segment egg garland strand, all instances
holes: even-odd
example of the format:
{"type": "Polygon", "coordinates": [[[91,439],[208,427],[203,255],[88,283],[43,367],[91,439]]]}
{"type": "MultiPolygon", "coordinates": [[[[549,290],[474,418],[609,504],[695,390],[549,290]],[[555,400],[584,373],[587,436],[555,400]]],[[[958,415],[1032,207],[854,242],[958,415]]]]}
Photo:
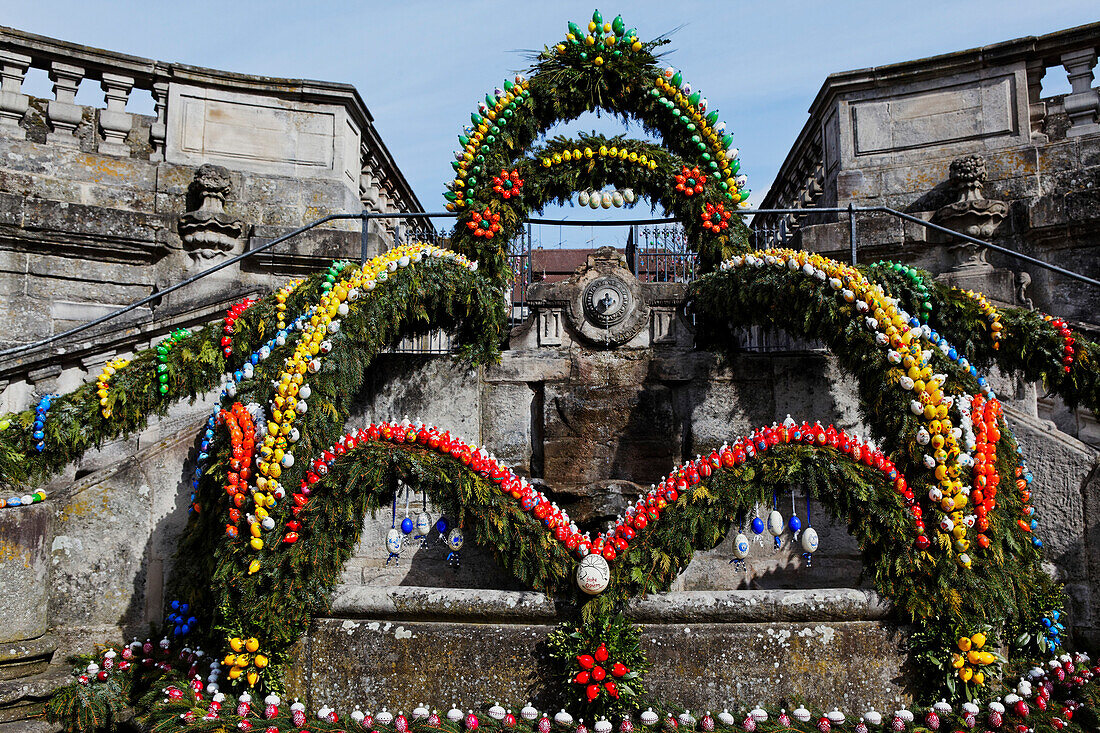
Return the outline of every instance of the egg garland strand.
{"type": "Polygon", "coordinates": [[[109,384],[112,377],[117,371],[124,368],[130,363],[129,359],[121,357],[116,357],[105,364],[97,381],[97,393],[100,399],[101,411],[103,419],[110,419],[112,414],[111,406],[112,402],[109,396],[109,384]]]}
{"type": "Polygon", "coordinates": [[[1072,371],[1072,367],[1075,360],[1075,346],[1076,340],[1066,322],[1062,319],[1051,316],[1047,314],[1041,314],[1042,319],[1052,327],[1062,339],[1062,352],[1061,365],[1064,373],[1068,374],[1072,371]]]}
{"type": "Polygon", "coordinates": [[[34,441],[35,450],[41,453],[45,450],[46,446],[45,424],[47,413],[51,406],[52,401],[61,395],[54,394],[41,397],[35,409],[35,417],[32,429],[32,437],[34,441]]]}
{"type": "MultiPolygon", "coordinates": [[[[341,318],[346,315],[362,291],[369,293],[399,268],[414,266],[425,258],[447,260],[472,271],[477,270],[477,264],[456,253],[430,245],[417,243],[398,246],[356,268],[345,262],[334,263],[322,284],[323,295],[307,321],[291,355],[285,360],[283,370],[275,381],[276,392],[269,406],[266,432],[256,448],[256,463],[258,474],[254,496],[261,507],[271,507],[288,492],[279,482],[283,470],[295,465],[291,446],[297,440],[298,432],[294,424],[299,416],[306,414],[312,391],[307,381],[308,375],[317,373],[322,367],[323,359],[332,349],[332,337],[339,332],[341,318]]],[[[263,534],[249,543],[257,553],[264,549],[263,534]]],[[[308,498],[299,491],[293,497],[299,510],[308,498]]],[[[259,559],[250,562],[250,573],[257,571],[259,559]]]]}
{"type": "MultiPolygon", "coordinates": [[[[451,456],[479,475],[499,485],[500,491],[519,503],[523,510],[532,514],[555,540],[562,543],[579,562],[591,555],[599,555],[603,561],[589,560],[595,579],[609,579],[610,575],[602,571],[605,565],[627,550],[636,535],[659,520],[662,511],[680,500],[686,490],[719,470],[740,466],[753,457],[761,457],[775,445],[796,443],[836,449],[858,463],[880,470],[887,484],[899,480],[895,465],[878,450],[841,430],[804,422],[800,427],[788,418],[789,423],[762,428],[749,436],[679,467],[633,506],[608,531],[599,533],[595,539],[579,531],[569,514],[486,451],[427,424],[411,421],[372,423],[363,429],[348,432],[308,464],[309,470],[293,498],[297,509],[305,506],[315,494],[318,484],[329,474],[337,458],[369,441],[417,445],[451,456]],[[752,456],[747,455],[746,446],[752,446],[752,456]]],[[[776,542],[787,529],[781,514],[776,510],[766,523],[757,513],[752,526],[758,538],[769,531],[776,542]]],[[[402,530],[397,525],[395,493],[392,524],[385,543],[390,553],[397,556],[403,543],[402,530]]],[[[817,533],[809,525],[809,505],[807,496],[807,527],[801,531],[802,547],[808,555],[817,550],[817,533]]],[[[307,528],[296,517],[284,535],[283,544],[294,544],[307,528]]],[[[436,528],[454,552],[462,544],[449,536],[453,529],[442,518],[436,528]]],[[[602,592],[608,585],[594,580],[586,586],[602,592]]],[[[747,546],[737,560],[743,560],[748,554],[747,546]]],[[[739,548],[743,529],[735,542],[739,548]]]]}
{"type": "Polygon", "coordinates": [[[986,320],[986,325],[992,342],[992,348],[997,351],[1000,347],[1000,341],[1002,337],[1003,325],[999,317],[997,310],[983,293],[971,290],[964,291],[958,288],[953,288],[954,291],[958,292],[975,301],[986,320]]]}
{"type": "MultiPolygon", "coordinates": [[[[924,429],[931,435],[936,435],[938,447],[924,457],[926,468],[933,470],[940,492],[956,504],[948,519],[955,525],[964,518],[961,512],[966,505],[966,497],[958,477],[958,457],[961,452],[948,413],[953,400],[942,391],[944,380],[941,375],[933,374],[930,364],[930,352],[921,348],[924,342],[948,355],[953,350],[945,340],[899,308],[896,300],[887,296],[880,285],[871,283],[856,269],[814,254],[779,249],[738,256],[723,263],[721,269],[726,270],[744,267],[783,267],[810,277],[864,314],[865,327],[874,332],[877,345],[887,352],[888,360],[906,370],[897,378],[900,389],[914,391],[916,398],[910,401],[911,412],[926,423],[924,429]]],[[[899,490],[910,509],[919,532],[917,543],[919,550],[930,549],[930,543],[924,533],[924,523],[921,510],[903,479],[899,490]]],[[[986,396],[993,397],[984,377],[977,376],[977,370],[970,365],[970,371],[986,396]]],[[[964,567],[970,567],[972,560],[966,551],[957,553],[957,562],[964,567]]],[[[960,365],[967,364],[961,357],[957,357],[960,365]]]]}
{"type": "Polygon", "coordinates": [[[192,334],[186,329],[180,328],[172,331],[169,336],[159,342],[155,349],[155,356],[156,362],[155,371],[158,381],[158,390],[161,395],[166,395],[169,390],[169,375],[168,356],[171,349],[192,334]]]}
{"type": "Polygon", "coordinates": [[[222,336],[221,343],[224,356],[228,358],[233,354],[232,337],[234,331],[236,322],[244,312],[258,301],[258,298],[252,297],[248,297],[230,307],[224,319],[223,328],[224,335],[222,336]]]}

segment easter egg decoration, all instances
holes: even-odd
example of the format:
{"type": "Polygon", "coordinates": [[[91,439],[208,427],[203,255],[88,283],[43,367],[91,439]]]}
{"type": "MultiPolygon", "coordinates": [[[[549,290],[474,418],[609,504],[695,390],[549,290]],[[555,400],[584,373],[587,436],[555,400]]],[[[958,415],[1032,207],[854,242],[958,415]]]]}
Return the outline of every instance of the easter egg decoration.
{"type": "Polygon", "coordinates": [[[398,563],[403,542],[403,537],[401,532],[397,527],[396,519],[397,505],[397,494],[395,491],[393,499],[391,527],[387,532],[385,538],[385,547],[389,555],[384,563],[388,566],[391,562],[398,563]]]}
{"type": "Polygon", "coordinates": [[[812,555],[817,551],[819,544],[818,534],[811,524],[810,503],[809,493],[806,494],[806,527],[801,531],[800,541],[803,551],[802,556],[805,561],[805,567],[810,569],[812,562],[812,555]]]}
{"type": "Polygon", "coordinates": [[[766,525],[764,521],[759,515],[759,506],[754,506],[754,516],[750,524],[756,543],[763,546],[763,541],[762,536],[766,529],[766,525]]]}
{"type": "Polygon", "coordinates": [[[744,531],[744,514],[742,513],[739,518],[737,526],[738,531],[734,539],[733,556],[729,563],[734,565],[736,570],[742,572],[747,571],[747,564],[745,561],[749,554],[750,550],[750,542],[744,531]]]}
{"type": "Polygon", "coordinates": [[[782,545],[781,535],[785,532],[786,528],[784,520],[777,507],[778,501],[778,497],[773,494],[774,508],[769,514],[767,522],[767,527],[769,532],[773,538],[773,547],[774,551],[778,551],[782,545]]]}
{"type": "Polygon", "coordinates": [[[446,534],[446,542],[449,552],[447,556],[448,566],[456,570],[460,568],[460,551],[464,544],[464,536],[460,527],[454,527],[446,534]]]}
{"type": "Polygon", "coordinates": [[[597,553],[591,553],[583,558],[579,564],[576,573],[576,581],[581,590],[590,595],[597,595],[606,589],[610,580],[610,570],[607,560],[601,555],[597,553]]]}
{"type": "Polygon", "coordinates": [[[415,532],[414,539],[419,539],[421,542],[421,547],[426,549],[428,540],[427,539],[433,527],[433,519],[426,507],[417,514],[415,524],[415,532]]]}

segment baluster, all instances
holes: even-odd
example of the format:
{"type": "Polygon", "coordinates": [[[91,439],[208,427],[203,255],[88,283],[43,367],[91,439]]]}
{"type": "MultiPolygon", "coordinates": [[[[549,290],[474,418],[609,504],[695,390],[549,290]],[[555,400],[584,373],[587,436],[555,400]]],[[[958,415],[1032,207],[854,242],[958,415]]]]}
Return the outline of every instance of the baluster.
{"type": "Polygon", "coordinates": [[[101,77],[101,87],[105,93],[106,109],[99,111],[100,125],[105,139],[100,146],[100,151],[111,155],[128,156],[130,152],[125,140],[132,127],[132,116],[125,111],[129,94],[135,82],[134,78],[114,73],[104,72],[101,77]]]}
{"type": "Polygon", "coordinates": [[[83,112],[82,107],[75,103],[75,97],[80,83],[84,76],[85,70],[81,67],[54,61],[50,65],[49,78],[54,82],[53,89],[55,99],[49,102],[47,108],[48,119],[52,132],[48,133],[47,141],[64,145],[78,146],[77,129],[82,120],[83,112]]]}
{"type": "Polygon", "coordinates": [[[32,59],[28,55],[19,54],[9,50],[1,50],[0,55],[0,125],[15,130],[19,130],[19,124],[27,110],[29,105],[28,96],[21,93],[21,86],[32,59]]]}
{"type": "Polygon", "coordinates": [[[1097,64],[1097,55],[1094,49],[1085,49],[1062,54],[1061,60],[1067,72],[1073,91],[1064,98],[1064,107],[1071,121],[1071,126],[1066,133],[1067,138],[1100,132],[1100,126],[1097,122],[1098,109],[1100,102],[1097,90],[1091,87],[1094,77],[1092,69],[1097,64]]]}
{"type": "Polygon", "coordinates": [[[165,155],[167,124],[167,112],[169,85],[168,81],[157,81],[152,84],[152,94],[155,106],[156,120],[150,125],[150,139],[152,150],[149,160],[155,162],[165,161],[165,155]]]}

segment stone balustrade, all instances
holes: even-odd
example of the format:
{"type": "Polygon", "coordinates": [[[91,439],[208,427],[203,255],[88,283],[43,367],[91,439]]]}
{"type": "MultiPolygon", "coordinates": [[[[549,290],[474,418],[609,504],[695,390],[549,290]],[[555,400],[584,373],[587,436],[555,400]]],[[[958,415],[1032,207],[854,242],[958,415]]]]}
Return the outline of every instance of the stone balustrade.
{"type": "Polygon", "coordinates": [[[91,149],[105,155],[186,164],[216,163],[231,168],[272,174],[330,178],[346,185],[353,197],[349,200],[371,211],[388,212],[419,210],[419,203],[373,127],[373,118],[353,86],[337,83],[252,76],[165,62],[83,46],[0,26],[0,132],[19,136],[31,107],[30,98],[22,89],[28,69],[44,69],[53,85],[53,97],[45,106],[46,143],[80,148],[85,126],[90,126],[91,149]],[[135,125],[135,115],[125,110],[133,89],[151,92],[156,116],[148,125],[135,125]],[[85,79],[98,82],[104,93],[105,108],[92,110],[76,103],[77,90],[85,79]],[[139,129],[145,140],[134,139],[139,129]]]}
{"type": "MultiPolygon", "coordinates": [[[[950,158],[975,151],[975,147],[1000,148],[1039,144],[1100,133],[1100,92],[1093,84],[1100,39],[1100,22],[1050,34],[1017,39],[969,50],[887,66],[830,74],[809,109],[810,116],[786,158],[760,208],[831,207],[863,202],[877,193],[859,169],[901,161],[914,162],[943,154],[950,158]],[[1063,97],[1042,98],[1042,79],[1056,69],[1065,71],[1073,91],[1063,97]]],[[[789,232],[808,221],[805,217],[786,216],[789,232]]],[[[772,227],[781,216],[764,217],[772,227]]]]}

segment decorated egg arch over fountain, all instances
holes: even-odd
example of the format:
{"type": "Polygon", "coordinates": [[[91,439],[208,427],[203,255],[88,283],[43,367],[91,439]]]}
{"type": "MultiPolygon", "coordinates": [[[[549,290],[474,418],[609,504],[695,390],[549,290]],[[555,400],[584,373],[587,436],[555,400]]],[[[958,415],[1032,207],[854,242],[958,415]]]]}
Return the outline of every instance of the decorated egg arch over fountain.
{"type": "Polygon", "coordinates": [[[750,197],[746,178],[740,171],[739,152],[718,113],[676,68],[661,64],[658,50],[667,40],[645,41],[618,16],[606,20],[597,10],[585,29],[571,22],[565,38],[539,55],[528,76],[521,75],[486,94],[459,137],[453,165],[456,177],[448,183],[447,208],[460,214],[453,238],[456,249],[479,261],[491,276],[503,276],[505,245],[519,230],[530,212],[537,212],[550,202],[564,203],[574,194],[612,185],[624,202],[643,195],[683,222],[687,235],[699,252],[703,269],[711,269],[728,253],[744,247],[746,230],[735,213],[750,197]],[[634,120],[661,140],[661,145],[588,134],[536,144],[553,126],[595,110],[634,120]]]}
{"type": "MultiPolygon", "coordinates": [[[[190,517],[171,589],[178,601],[169,618],[177,642],[126,648],[56,696],[47,713],[85,731],[96,727],[103,706],[135,705],[131,689],[149,689],[143,710],[156,733],[227,726],[304,730],[305,714],[275,697],[310,617],[323,612],[367,512],[389,513],[402,483],[424,493],[450,520],[441,529],[454,553],[468,540],[492,550],[501,564],[526,585],[573,603],[576,615],[548,641],[562,677],[562,703],[587,714],[640,711],[647,663],[634,628],[618,612],[627,600],[667,590],[697,549],[713,549],[757,505],[771,506],[793,484],[850,525],[875,585],[915,627],[914,656],[935,679],[926,689],[963,699],[984,696],[1004,670],[1025,670],[1060,639],[1057,626],[1061,592],[1041,569],[1031,476],[978,363],[1039,378],[1070,403],[1100,408],[1100,349],[1035,314],[992,306],[893,267],[854,268],[804,251],[745,251],[735,207],[747,196],[729,143],[701,98],[658,64],[652,49],[618,19],[606,25],[597,13],[587,35],[579,28],[539,58],[530,75],[488,99],[463,147],[449,201],[460,214],[453,241],[462,254],[418,244],[401,247],[360,265],[341,263],[256,302],[235,306],[224,320],[196,333],[178,335],[102,375],[99,385],[59,397],[0,429],[0,468],[6,480],[48,475],[98,440],[133,429],[175,399],[212,387],[222,370],[222,399],[202,434],[190,517]],[[456,333],[461,355],[482,364],[494,358],[504,329],[502,245],[529,210],[605,184],[637,191],[681,218],[712,271],[691,285],[692,307],[715,349],[729,343],[725,328],[754,324],[822,340],[855,380],[873,441],[798,417],[737,436],[676,467],[603,533],[585,533],[545,496],[481,448],[419,420],[345,425],[373,357],[405,335],[439,327],[456,333]],[[596,107],[641,119],[665,144],[586,136],[529,147],[549,125],[596,107]],[[200,642],[216,653],[202,658],[182,645],[200,642]],[[250,696],[268,695],[263,710],[250,696]],[[990,649],[1008,647],[1007,660],[990,649]]],[[[1049,701],[1048,681],[1083,691],[1082,657],[1066,657],[1012,696],[1049,701]]],[[[364,730],[407,733],[408,719],[351,719],[364,730]]],[[[796,527],[807,555],[817,548],[809,516],[796,527]]],[[[339,730],[338,715],[327,708],[309,730],[339,730]]],[[[771,516],[760,526],[782,536],[783,522],[771,516]]],[[[990,708],[997,715],[1026,717],[1025,709],[990,708]]],[[[848,726],[838,711],[818,726],[848,726]]],[[[478,726],[460,711],[454,725],[478,726]]],[[[769,721],[753,710],[753,727],[769,721]]]]}

